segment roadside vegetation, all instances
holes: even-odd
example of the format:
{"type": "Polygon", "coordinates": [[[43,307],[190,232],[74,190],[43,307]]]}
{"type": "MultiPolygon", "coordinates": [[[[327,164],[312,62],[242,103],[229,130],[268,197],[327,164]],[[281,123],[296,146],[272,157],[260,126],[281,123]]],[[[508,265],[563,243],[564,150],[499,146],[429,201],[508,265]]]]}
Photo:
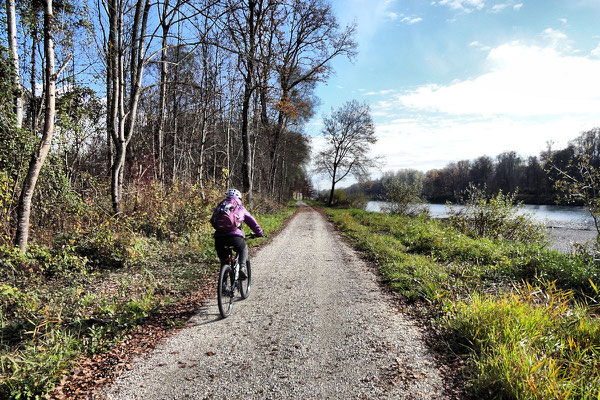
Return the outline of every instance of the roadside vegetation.
{"type": "MultiPolygon", "coordinates": [[[[68,215],[69,223],[56,235],[50,230],[38,233],[38,237],[45,237],[22,254],[9,243],[0,245],[0,398],[41,398],[52,389],[62,374],[80,357],[104,352],[144,320],[199,289],[218,267],[212,236],[213,230],[208,222],[214,206],[222,196],[223,188],[203,189],[204,199],[198,186],[176,185],[168,190],[155,186],[149,186],[127,202],[124,212],[118,219],[103,211],[110,208],[110,197],[96,197],[93,203],[80,202],[68,215]]],[[[292,208],[282,207],[265,199],[258,201],[252,210],[267,234],[275,232],[293,212],[292,208]]],[[[249,240],[250,247],[260,243],[263,239],[249,240]]],[[[174,327],[182,321],[172,321],[174,327]]]]}
{"type": "Polygon", "coordinates": [[[475,397],[534,399],[575,398],[580,399],[597,398],[600,394],[600,325],[598,319],[598,284],[600,280],[600,265],[594,255],[587,252],[570,255],[547,249],[542,227],[515,213],[512,205],[513,195],[500,194],[491,198],[475,197],[466,211],[454,213],[448,221],[434,220],[425,215],[415,217],[367,212],[354,209],[327,209],[328,216],[351,242],[377,265],[380,273],[388,285],[416,306],[437,327],[452,350],[467,361],[464,372],[475,397]]]}

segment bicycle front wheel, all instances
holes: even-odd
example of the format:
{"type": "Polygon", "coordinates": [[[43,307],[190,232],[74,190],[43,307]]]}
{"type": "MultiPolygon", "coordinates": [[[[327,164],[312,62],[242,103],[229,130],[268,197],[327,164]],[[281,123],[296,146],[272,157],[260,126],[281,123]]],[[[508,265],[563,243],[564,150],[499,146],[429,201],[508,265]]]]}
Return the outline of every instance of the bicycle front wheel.
{"type": "Polygon", "coordinates": [[[234,292],[234,278],[233,271],[230,265],[227,264],[222,266],[220,271],[218,283],[217,296],[219,312],[224,319],[229,316],[231,312],[233,304],[234,292]]]}
{"type": "Polygon", "coordinates": [[[241,297],[244,299],[248,298],[249,294],[250,294],[251,278],[252,277],[251,272],[251,267],[250,260],[246,260],[246,266],[240,266],[240,271],[245,273],[246,277],[248,278],[244,279],[246,280],[240,281],[240,289],[241,297]]]}

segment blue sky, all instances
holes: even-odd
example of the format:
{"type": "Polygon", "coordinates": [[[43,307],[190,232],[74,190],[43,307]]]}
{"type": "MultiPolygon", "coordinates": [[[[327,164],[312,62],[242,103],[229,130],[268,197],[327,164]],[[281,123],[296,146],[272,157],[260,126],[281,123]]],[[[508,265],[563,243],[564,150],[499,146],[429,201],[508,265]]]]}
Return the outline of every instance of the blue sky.
{"type": "Polygon", "coordinates": [[[316,150],[323,144],[319,137],[322,115],[350,99],[366,101],[371,107],[379,140],[372,151],[385,157],[384,170],[412,168],[424,171],[445,166],[449,162],[486,155],[493,157],[504,151],[515,150],[524,156],[540,154],[550,140],[557,147],[563,146],[581,132],[600,125],[600,0],[423,0],[333,0],[333,8],[341,24],[357,21],[359,53],[353,63],[343,58],[334,61],[335,74],[316,90],[322,102],[319,112],[307,128],[316,150]]]}

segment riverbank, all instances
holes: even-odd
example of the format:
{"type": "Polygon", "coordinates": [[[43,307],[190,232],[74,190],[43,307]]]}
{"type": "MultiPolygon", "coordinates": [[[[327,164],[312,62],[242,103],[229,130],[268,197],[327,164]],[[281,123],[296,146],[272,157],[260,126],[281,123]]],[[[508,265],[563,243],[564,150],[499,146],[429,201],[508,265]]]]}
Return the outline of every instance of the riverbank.
{"type": "Polygon", "coordinates": [[[592,241],[596,240],[597,233],[595,230],[570,228],[566,227],[548,227],[548,232],[551,239],[550,249],[551,248],[562,253],[569,254],[573,252],[575,243],[583,244],[592,241]]]}
{"type": "MultiPolygon", "coordinates": [[[[551,240],[550,248],[566,254],[572,253],[574,248],[573,246],[576,242],[582,244],[596,239],[597,232],[594,228],[593,221],[584,207],[576,206],[534,205],[523,205],[520,212],[528,215],[536,221],[545,225],[551,240]]],[[[435,219],[443,219],[449,216],[449,207],[444,204],[427,204],[430,216],[435,219]]],[[[372,212],[382,212],[388,203],[380,201],[370,201],[367,205],[366,210],[372,212]]],[[[460,208],[460,205],[453,205],[454,208],[460,208]]]]}

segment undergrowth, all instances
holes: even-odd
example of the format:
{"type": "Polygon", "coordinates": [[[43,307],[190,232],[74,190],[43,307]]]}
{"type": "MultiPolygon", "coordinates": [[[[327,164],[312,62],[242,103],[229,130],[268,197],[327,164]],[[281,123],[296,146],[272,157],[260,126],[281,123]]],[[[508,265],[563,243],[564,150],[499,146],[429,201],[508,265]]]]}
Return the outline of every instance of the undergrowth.
{"type": "Polygon", "coordinates": [[[339,210],[327,209],[328,216],[351,242],[377,265],[382,276],[391,287],[409,300],[427,304],[427,314],[445,333],[445,338],[453,350],[467,359],[466,373],[471,383],[471,391],[479,398],[515,399],[598,398],[600,394],[600,332],[597,306],[599,297],[596,283],[600,281],[599,266],[587,257],[563,254],[546,248],[544,239],[523,241],[493,238],[463,232],[445,222],[424,217],[412,218],[353,210],[339,210]]]}

